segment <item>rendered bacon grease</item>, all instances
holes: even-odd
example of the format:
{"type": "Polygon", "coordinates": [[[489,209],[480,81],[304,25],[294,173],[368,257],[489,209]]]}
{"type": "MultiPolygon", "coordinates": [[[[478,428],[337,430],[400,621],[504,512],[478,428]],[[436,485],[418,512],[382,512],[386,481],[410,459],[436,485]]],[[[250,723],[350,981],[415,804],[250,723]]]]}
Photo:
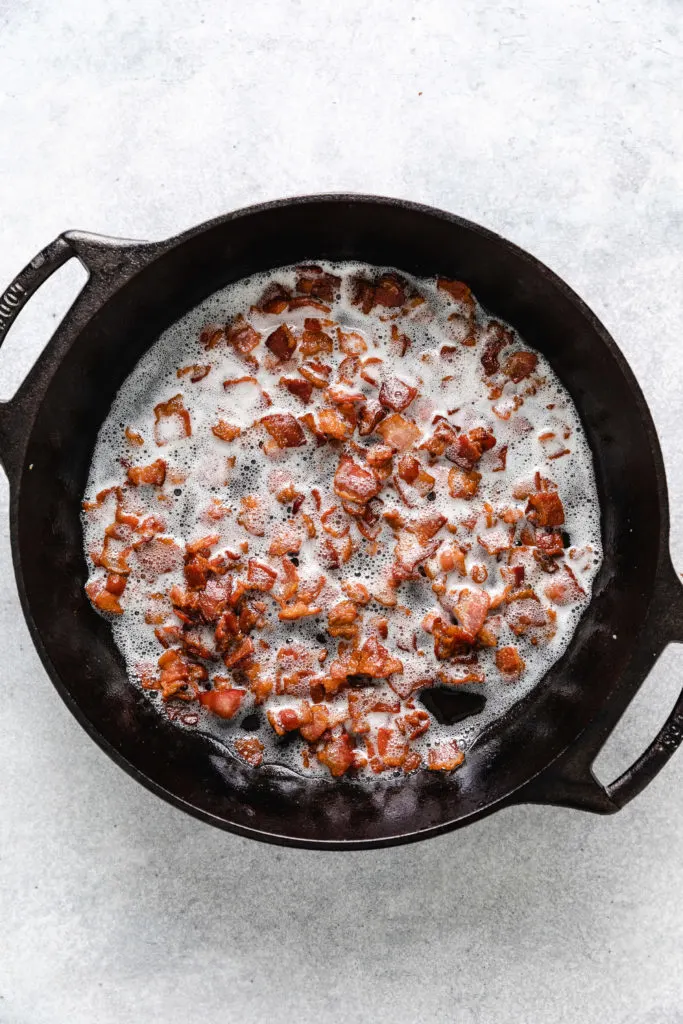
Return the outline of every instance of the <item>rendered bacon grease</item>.
{"type": "Polygon", "coordinates": [[[601,562],[599,509],[591,457],[573,402],[541,355],[529,349],[510,327],[488,316],[463,282],[419,279],[364,265],[322,264],[287,268],[239,282],[216,294],[167,331],[139,363],[120,391],[98,437],[83,507],[85,548],[91,571],[87,592],[95,607],[108,617],[131,676],[180,727],[205,730],[254,768],[266,763],[333,777],[456,769],[482,729],[533,688],[565,649],[590,598],[591,584],[601,562]],[[445,691],[480,693],[487,699],[481,712],[451,726],[431,713],[429,697],[445,691]]]}

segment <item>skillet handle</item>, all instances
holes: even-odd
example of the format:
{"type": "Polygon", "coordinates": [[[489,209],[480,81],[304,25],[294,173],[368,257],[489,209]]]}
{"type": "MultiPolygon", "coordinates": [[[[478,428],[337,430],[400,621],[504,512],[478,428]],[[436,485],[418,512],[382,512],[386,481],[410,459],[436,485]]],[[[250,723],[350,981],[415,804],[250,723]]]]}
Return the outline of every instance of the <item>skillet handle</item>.
{"type": "Polygon", "coordinates": [[[78,231],[69,231],[62,234],[42,250],[17,276],[0,297],[0,346],[23,308],[45,281],[71,258],[77,258],[89,275],[87,281],[28,376],[11,400],[0,403],[0,460],[11,481],[21,464],[24,437],[33,414],[31,410],[30,381],[42,363],[44,371],[58,361],[62,351],[68,348],[71,335],[80,328],[107,297],[150,260],[161,254],[174,241],[153,243],[95,235],[78,231]]]}
{"type": "Polygon", "coordinates": [[[65,236],[61,235],[47,246],[19,273],[0,298],[0,347],[10,328],[27,302],[50,276],[76,254],[65,236]]]}
{"type": "Polygon", "coordinates": [[[604,711],[562,755],[513,797],[511,803],[540,803],[575,808],[603,814],[615,813],[642,791],[661,770],[683,741],[683,690],[660,732],[635,762],[612,783],[605,786],[594,775],[591,765],[650,670],[666,646],[672,642],[683,643],[683,586],[667,555],[659,574],[661,582],[644,630],[644,659],[634,670],[634,679],[617,692],[604,711]]]}

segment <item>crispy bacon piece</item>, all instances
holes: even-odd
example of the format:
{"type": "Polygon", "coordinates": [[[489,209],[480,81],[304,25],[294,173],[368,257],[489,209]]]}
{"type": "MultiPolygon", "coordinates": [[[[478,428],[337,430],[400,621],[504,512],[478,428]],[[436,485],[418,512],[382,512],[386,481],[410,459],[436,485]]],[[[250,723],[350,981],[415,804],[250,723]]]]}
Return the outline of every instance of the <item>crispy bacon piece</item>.
{"type": "Polygon", "coordinates": [[[506,676],[513,677],[518,677],[525,668],[525,663],[515,646],[507,646],[499,649],[496,653],[495,660],[497,668],[506,676]]]}
{"type": "Polygon", "coordinates": [[[282,324],[270,334],[266,340],[265,345],[276,357],[279,361],[286,361],[291,357],[296,348],[297,342],[295,336],[286,324],[282,324]]]}
{"type": "Polygon", "coordinates": [[[491,321],[487,329],[485,336],[485,345],[481,360],[484,371],[487,376],[491,376],[499,371],[499,355],[502,349],[512,343],[512,334],[496,321],[491,321]]]}
{"type": "Polygon", "coordinates": [[[203,364],[192,364],[178,369],[176,372],[177,377],[189,376],[190,381],[194,383],[198,382],[205,378],[211,371],[211,365],[203,364]]]}
{"type": "Polygon", "coordinates": [[[314,704],[310,710],[311,720],[299,727],[300,734],[302,738],[309,742],[317,742],[330,726],[330,717],[328,707],[324,704],[314,704]]]}
{"type": "Polygon", "coordinates": [[[321,607],[313,606],[303,601],[299,600],[292,604],[283,606],[278,614],[278,618],[282,621],[293,621],[301,618],[314,616],[320,614],[321,607]]]}
{"type": "Polygon", "coordinates": [[[543,594],[553,603],[561,606],[572,603],[585,596],[585,592],[579,583],[572,569],[567,565],[563,565],[561,569],[555,574],[550,582],[543,587],[543,594]]]}
{"type": "Polygon", "coordinates": [[[454,466],[449,470],[448,479],[448,486],[451,497],[471,500],[476,496],[481,478],[481,473],[474,470],[465,470],[454,466]]]}
{"type": "Polygon", "coordinates": [[[268,549],[269,556],[274,557],[290,554],[297,554],[300,550],[302,542],[302,536],[300,530],[290,522],[276,529],[274,533],[268,549]]]}
{"type": "Polygon", "coordinates": [[[224,329],[216,324],[208,324],[200,331],[199,340],[200,345],[208,350],[217,346],[225,338],[224,329]]]}
{"type": "Polygon", "coordinates": [[[155,418],[154,429],[155,442],[159,446],[163,446],[169,443],[169,439],[164,437],[161,431],[160,424],[166,419],[179,419],[181,424],[182,436],[188,437],[192,435],[192,429],[190,415],[184,404],[182,394],[178,393],[167,401],[159,403],[154,407],[154,414],[155,418]]]}
{"type": "Polygon", "coordinates": [[[299,422],[289,413],[283,414],[272,414],[262,417],[260,421],[274,440],[279,448],[283,449],[302,446],[306,443],[306,438],[299,422]]]}
{"type": "Polygon", "coordinates": [[[453,299],[463,304],[470,309],[474,311],[474,300],[470,288],[464,283],[460,281],[443,278],[437,278],[437,289],[445,292],[453,299]]]}
{"type": "Polygon", "coordinates": [[[381,490],[381,484],[371,470],[363,467],[348,454],[342,454],[334,478],[334,491],[343,500],[363,506],[381,490]]]}
{"type": "Polygon", "coordinates": [[[318,265],[306,265],[297,268],[297,276],[296,287],[299,292],[322,300],[326,302],[333,302],[339,291],[341,281],[340,277],[324,272],[318,265]]]}
{"type": "Polygon", "coordinates": [[[337,337],[340,348],[347,356],[359,356],[363,354],[367,351],[367,344],[362,335],[356,332],[344,332],[339,326],[337,329],[337,337]]]}
{"type": "Polygon", "coordinates": [[[270,710],[266,713],[270,723],[277,735],[282,736],[286,733],[296,730],[312,722],[313,719],[311,705],[306,701],[302,701],[297,709],[291,708],[284,708],[276,711],[270,710]]]}
{"type": "Polygon", "coordinates": [[[91,601],[99,610],[117,615],[123,614],[123,610],[118,599],[119,595],[111,591],[107,586],[103,585],[101,581],[97,580],[86,585],[86,591],[91,601]]]}
{"type": "Polygon", "coordinates": [[[232,668],[254,653],[254,643],[250,637],[242,637],[234,648],[227,653],[223,654],[223,660],[226,668],[232,668]]]}
{"type": "Polygon", "coordinates": [[[408,744],[404,737],[398,732],[390,728],[383,727],[378,730],[377,737],[377,751],[385,766],[391,768],[401,767],[405,762],[408,752],[408,744]]]}
{"type": "Polygon", "coordinates": [[[249,494],[240,498],[241,510],[237,517],[237,523],[243,527],[246,531],[254,536],[264,536],[265,532],[265,514],[263,504],[258,496],[253,494],[249,494]]]}
{"type": "Polygon", "coordinates": [[[328,633],[331,637],[338,638],[353,639],[357,637],[358,633],[358,627],[355,622],[358,618],[358,610],[355,604],[349,600],[339,602],[328,611],[328,633]]]}
{"type": "Polygon", "coordinates": [[[547,620],[545,611],[539,600],[532,591],[528,591],[529,596],[521,597],[509,603],[506,613],[506,619],[512,630],[518,635],[522,635],[530,628],[546,626],[547,620]]]}
{"type": "Polygon", "coordinates": [[[234,746],[238,755],[252,767],[259,767],[263,761],[264,744],[256,737],[242,737],[234,740],[234,746]]]}
{"type": "Polygon", "coordinates": [[[527,378],[535,369],[538,361],[538,357],[535,353],[528,351],[521,351],[510,354],[503,366],[503,373],[514,382],[518,383],[527,378]]]}
{"type": "Polygon", "coordinates": [[[465,561],[466,552],[456,544],[451,544],[441,548],[438,553],[438,563],[442,571],[449,573],[456,570],[463,577],[467,575],[467,571],[465,561]]]}
{"type": "Polygon", "coordinates": [[[403,663],[398,659],[391,656],[388,651],[375,636],[371,636],[365,642],[358,652],[355,652],[352,674],[368,675],[372,678],[386,678],[395,673],[403,673],[403,663]]]}
{"type": "Polygon", "coordinates": [[[328,334],[323,331],[321,321],[314,318],[306,318],[304,322],[304,329],[301,340],[299,344],[299,352],[303,358],[308,358],[316,355],[322,352],[331,353],[334,347],[332,339],[328,334]]]}
{"type": "Polygon", "coordinates": [[[474,639],[484,623],[490,606],[490,598],[487,592],[479,590],[473,591],[465,589],[460,592],[458,600],[454,608],[454,614],[463,629],[474,639]]]}
{"type": "Polygon", "coordinates": [[[544,527],[554,527],[563,525],[565,520],[563,505],[559,495],[554,491],[540,491],[529,495],[526,511],[527,517],[534,525],[544,527]]]}
{"type": "Polygon", "coordinates": [[[199,698],[201,704],[214,714],[223,719],[232,719],[237,713],[246,693],[245,689],[224,689],[212,690],[200,693],[199,698]]]}
{"type": "Polygon", "coordinates": [[[260,299],[256,308],[264,313],[273,314],[278,314],[287,310],[291,296],[291,291],[279,282],[272,282],[266,289],[260,299]]]}
{"type": "Polygon", "coordinates": [[[334,777],[342,777],[354,763],[354,752],[349,735],[344,733],[340,736],[330,739],[316,755],[318,760],[327,767],[334,777]]]}
{"type": "Polygon", "coordinates": [[[348,519],[339,506],[333,506],[321,515],[320,520],[324,531],[333,537],[338,538],[346,536],[349,532],[350,524],[348,519]]]}
{"type": "Polygon", "coordinates": [[[277,571],[270,567],[254,559],[250,559],[248,565],[247,582],[251,588],[266,592],[272,590],[278,575],[277,571]]]}
{"type": "Polygon", "coordinates": [[[167,464],[163,459],[158,459],[146,466],[134,466],[129,468],[127,472],[127,480],[134,486],[149,484],[149,485],[162,486],[165,480],[167,464]]]}
{"type": "Polygon", "coordinates": [[[331,367],[317,360],[311,359],[301,364],[298,368],[298,372],[314,387],[322,389],[327,387],[332,371],[331,367]]]}
{"type": "Polygon", "coordinates": [[[428,751],[428,769],[434,771],[451,771],[457,768],[464,762],[465,758],[464,752],[460,750],[457,741],[453,739],[432,747],[428,751]]]}
{"type": "Polygon", "coordinates": [[[305,380],[301,380],[297,378],[289,378],[281,377],[279,383],[284,387],[292,394],[306,404],[310,401],[313,388],[312,382],[305,380]]]}
{"type": "Polygon", "coordinates": [[[233,347],[236,353],[251,365],[258,366],[258,361],[251,353],[258,345],[262,336],[246,321],[244,317],[240,314],[231,325],[226,328],[226,342],[233,347]]]}
{"type": "Polygon", "coordinates": [[[390,445],[398,451],[405,451],[418,441],[422,433],[415,423],[405,418],[398,413],[393,413],[382,420],[376,428],[376,432],[390,445]]]}
{"type": "Polygon", "coordinates": [[[358,408],[358,431],[361,436],[368,436],[373,433],[377,426],[386,416],[386,411],[376,399],[366,400],[366,402],[358,408]]]}
{"type": "Polygon", "coordinates": [[[347,581],[345,580],[341,582],[341,587],[343,591],[349,599],[357,604],[364,605],[370,601],[370,595],[366,587],[362,584],[355,581],[347,581]]]}
{"type": "Polygon", "coordinates": [[[317,421],[317,429],[320,434],[327,438],[335,440],[346,440],[353,432],[353,428],[345,418],[338,412],[334,409],[327,408],[323,408],[318,412],[317,421]]]}
{"type": "Polygon", "coordinates": [[[239,437],[241,433],[241,429],[239,426],[233,425],[222,419],[220,419],[218,423],[210,428],[215,436],[224,441],[229,442],[239,437]]]}
{"type": "Polygon", "coordinates": [[[379,401],[382,406],[395,412],[401,412],[408,408],[418,393],[417,388],[413,387],[396,377],[392,377],[382,383],[378,394],[379,401]]]}
{"type": "Polygon", "coordinates": [[[391,343],[394,350],[400,358],[404,357],[411,345],[411,340],[407,335],[400,332],[396,324],[392,324],[391,329],[391,343]]]}
{"type": "Polygon", "coordinates": [[[536,538],[536,544],[538,549],[543,555],[551,557],[562,555],[564,551],[563,536],[559,533],[554,532],[547,534],[538,534],[536,538]]]}
{"type": "Polygon", "coordinates": [[[126,438],[130,444],[136,447],[142,446],[144,443],[144,439],[141,434],[134,430],[130,426],[126,426],[124,433],[126,438]]]}

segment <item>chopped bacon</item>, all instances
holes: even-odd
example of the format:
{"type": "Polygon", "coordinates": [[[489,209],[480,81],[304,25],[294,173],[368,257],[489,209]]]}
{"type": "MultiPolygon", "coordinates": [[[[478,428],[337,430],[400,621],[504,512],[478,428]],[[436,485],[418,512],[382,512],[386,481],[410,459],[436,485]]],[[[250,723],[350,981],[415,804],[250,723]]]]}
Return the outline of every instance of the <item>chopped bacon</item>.
{"type": "Polygon", "coordinates": [[[201,381],[211,372],[212,366],[205,364],[191,364],[181,368],[176,371],[177,377],[189,376],[191,382],[194,383],[201,381]]]}
{"type": "Polygon", "coordinates": [[[448,479],[448,486],[451,497],[471,500],[477,493],[482,474],[474,470],[465,470],[457,467],[453,467],[449,470],[448,479]]]}
{"type": "Polygon", "coordinates": [[[458,600],[454,608],[454,614],[463,629],[474,639],[485,621],[490,605],[490,598],[487,592],[479,590],[473,591],[465,589],[460,592],[458,600]]]}
{"type": "Polygon", "coordinates": [[[349,735],[344,733],[340,736],[330,739],[316,755],[318,760],[327,767],[334,777],[339,777],[345,774],[347,770],[354,765],[354,753],[349,735]]]}
{"type": "Polygon", "coordinates": [[[330,719],[329,710],[327,706],[323,704],[315,704],[310,708],[311,720],[300,726],[300,734],[302,738],[309,742],[317,742],[330,726],[330,719]]]}
{"type": "Polygon", "coordinates": [[[376,428],[376,432],[390,445],[398,451],[404,451],[411,447],[421,436],[421,431],[414,422],[406,419],[398,413],[393,413],[382,420],[376,428]]]}
{"type": "Polygon", "coordinates": [[[229,424],[226,420],[220,419],[218,423],[210,428],[215,436],[224,441],[229,442],[240,436],[241,432],[241,428],[238,426],[229,424]]]}
{"type": "Polygon", "coordinates": [[[519,351],[510,355],[503,366],[503,373],[514,382],[518,383],[527,378],[535,369],[537,365],[538,358],[535,353],[527,351],[519,351]]]}
{"type": "Polygon", "coordinates": [[[295,336],[286,324],[281,324],[278,328],[271,333],[266,340],[265,345],[276,357],[279,361],[286,361],[291,357],[296,347],[297,342],[295,336]]]}
{"type": "Polygon", "coordinates": [[[278,618],[282,621],[293,621],[301,618],[314,616],[319,614],[321,610],[320,607],[312,606],[303,601],[297,601],[293,604],[282,607],[278,614],[278,618]]]}
{"type": "Polygon", "coordinates": [[[358,604],[363,605],[367,604],[370,599],[370,595],[367,589],[363,584],[353,581],[345,581],[341,583],[342,590],[350,600],[358,604]]]}
{"type": "Polygon", "coordinates": [[[506,613],[507,622],[515,633],[520,635],[526,632],[529,628],[545,626],[547,622],[546,614],[537,597],[530,592],[531,596],[520,598],[509,604],[506,613]]]}
{"type": "Polygon", "coordinates": [[[456,571],[463,577],[467,575],[467,571],[465,561],[465,551],[455,544],[442,547],[438,553],[438,560],[440,568],[447,573],[456,571]]]}
{"type": "Polygon", "coordinates": [[[555,574],[550,582],[543,587],[543,594],[553,603],[561,606],[575,602],[585,596],[585,591],[580,585],[572,569],[564,564],[561,569],[555,574]]]}
{"type": "Polygon", "coordinates": [[[254,643],[250,637],[243,637],[238,643],[236,647],[223,655],[223,659],[224,663],[227,668],[232,668],[251,655],[254,651],[254,643]]]}
{"type": "Polygon", "coordinates": [[[497,667],[505,676],[519,676],[525,668],[525,663],[515,646],[507,646],[499,649],[496,653],[495,661],[497,667]]]}
{"type": "Polygon", "coordinates": [[[234,746],[238,755],[252,767],[259,767],[263,761],[264,744],[256,737],[242,737],[234,740],[234,746]]]}
{"type": "Polygon", "coordinates": [[[314,387],[321,389],[327,387],[333,369],[326,364],[319,361],[311,359],[301,364],[298,368],[298,372],[314,387]]]}
{"type": "Polygon", "coordinates": [[[363,354],[367,351],[367,344],[361,334],[354,332],[343,332],[341,328],[337,328],[337,337],[340,348],[347,356],[359,356],[363,354]]]}
{"type": "Polygon", "coordinates": [[[367,675],[373,678],[385,678],[395,673],[403,673],[403,664],[399,659],[393,658],[376,637],[370,636],[356,654],[353,674],[367,675]]]}
{"type": "Polygon", "coordinates": [[[131,445],[138,447],[144,445],[144,439],[141,434],[134,430],[129,426],[127,426],[124,431],[126,438],[131,445]]]}
{"type": "Polygon", "coordinates": [[[404,357],[411,345],[411,339],[406,335],[401,333],[395,323],[391,325],[391,343],[399,357],[404,357]]]}
{"type": "Polygon", "coordinates": [[[273,587],[278,575],[277,571],[266,565],[254,559],[250,559],[248,563],[248,568],[247,581],[250,587],[263,591],[270,591],[273,587]]]}
{"type": "Polygon", "coordinates": [[[358,618],[358,611],[356,606],[351,600],[346,600],[338,603],[331,608],[328,613],[328,633],[331,637],[351,639],[355,638],[358,634],[358,627],[355,623],[358,618]]]}
{"type": "Polygon", "coordinates": [[[236,353],[251,365],[258,365],[258,361],[251,353],[258,345],[262,336],[247,322],[243,316],[239,315],[233,323],[226,328],[226,342],[232,346],[236,353]]]}
{"type": "Polygon", "coordinates": [[[349,437],[354,430],[349,423],[340,413],[333,409],[327,408],[323,408],[318,412],[317,421],[317,428],[319,433],[328,438],[335,440],[343,440],[349,437]]]}
{"type": "Polygon", "coordinates": [[[434,771],[452,771],[461,765],[465,759],[464,753],[459,747],[457,741],[453,739],[429,748],[428,753],[428,769],[434,771]]]}
{"type": "Polygon", "coordinates": [[[474,300],[470,288],[465,284],[458,280],[452,280],[444,278],[437,278],[437,290],[444,291],[453,299],[464,304],[469,308],[474,309],[474,300]]]}
{"type": "Polygon", "coordinates": [[[264,506],[261,500],[257,495],[250,494],[240,498],[241,510],[237,517],[237,523],[243,527],[246,531],[254,536],[263,536],[265,533],[265,511],[264,506]]]}
{"type": "Polygon", "coordinates": [[[200,693],[200,703],[211,712],[219,718],[234,718],[240,710],[241,704],[245,696],[246,690],[229,689],[231,690],[208,690],[204,693],[200,693]]]}
{"type": "Polygon", "coordinates": [[[381,483],[377,481],[375,474],[370,470],[363,467],[353,459],[350,455],[342,454],[334,478],[334,491],[342,499],[364,505],[381,490],[381,483]]]}
{"type": "Polygon", "coordinates": [[[302,538],[301,531],[291,523],[287,523],[275,530],[268,549],[268,553],[270,557],[281,556],[288,554],[297,554],[300,550],[302,542],[302,538]]]}
{"type": "Polygon", "coordinates": [[[225,337],[223,328],[215,324],[209,324],[204,327],[200,333],[199,338],[200,345],[208,350],[217,346],[225,337]]]}
{"type": "Polygon", "coordinates": [[[95,581],[86,585],[86,591],[90,599],[96,607],[102,611],[117,615],[123,614],[123,610],[118,599],[118,595],[114,593],[99,581],[95,581]]]}
{"type": "Polygon", "coordinates": [[[302,380],[295,378],[289,378],[281,377],[279,383],[287,389],[292,394],[301,400],[304,404],[308,404],[311,398],[313,387],[312,383],[306,380],[302,380]]]}
{"type": "Polygon", "coordinates": [[[386,416],[386,411],[377,400],[372,399],[365,402],[358,410],[358,431],[361,436],[368,436],[373,433],[377,426],[386,416]]]}
{"type": "Polygon", "coordinates": [[[168,444],[170,440],[176,440],[180,437],[188,437],[192,435],[192,429],[190,415],[184,404],[182,394],[178,393],[165,402],[158,403],[154,408],[155,421],[154,426],[154,433],[156,444],[162,446],[168,444]],[[161,426],[164,420],[175,419],[180,420],[180,426],[176,429],[181,432],[166,438],[161,431],[167,429],[161,426]]]}
{"type": "Polygon", "coordinates": [[[323,530],[331,536],[338,538],[343,537],[349,532],[350,524],[348,519],[339,506],[333,506],[322,514],[320,518],[323,530]]]}
{"type": "Polygon", "coordinates": [[[481,361],[484,371],[487,376],[491,376],[499,371],[499,355],[502,349],[512,343],[512,334],[495,321],[491,321],[484,336],[485,340],[485,346],[481,361]]]}
{"type": "Polygon", "coordinates": [[[378,729],[377,738],[377,750],[380,757],[386,767],[401,767],[404,763],[408,753],[408,745],[404,737],[394,730],[386,727],[378,729]]]}
{"type": "Polygon", "coordinates": [[[417,388],[413,387],[396,377],[392,377],[382,383],[380,388],[378,397],[379,401],[382,406],[395,412],[401,412],[408,408],[418,393],[417,388]]]}
{"type": "Polygon", "coordinates": [[[267,716],[270,723],[275,732],[280,736],[298,729],[312,722],[313,718],[311,706],[307,701],[303,701],[297,709],[291,708],[286,708],[275,711],[269,710],[267,716]]]}
{"type": "Polygon", "coordinates": [[[283,414],[272,414],[262,417],[260,421],[275,441],[278,447],[282,449],[303,446],[306,442],[305,435],[298,421],[289,413],[283,414]]]}
{"type": "Polygon", "coordinates": [[[162,486],[165,480],[167,464],[163,459],[158,459],[146,466],[134,466],[129,468],[127,472],[128,481],[134,486],[149,484],[149,485],[162,486]]]}
{"type": "Polygon", "coordinates": [[[540,491],[529,495],[526,511],[529,521],[540,527],[554,527],[563,525],[565,520],[563,504],[558,494],[553,491],[540,491]]]}
{"type": "Polygon", "coordinates": [[[317,265],[307,265],[297,268],[298,274],[296,284],[297,291],[306,295],[310,295],[327,302],[333,302],[339,291],[341,279],[334,275],[325,272],[317,265]]]}
{"type": "Polygon", "coordinates": [[[299,346],[299,351],[302,357],[306,359],[316,355],[322,352],[327,353],[331,353],[334,347],[332,339],[329,335],[322,330],[320,320],[317,319],[307,318],[304,325],[305,326],[299,346]]]}

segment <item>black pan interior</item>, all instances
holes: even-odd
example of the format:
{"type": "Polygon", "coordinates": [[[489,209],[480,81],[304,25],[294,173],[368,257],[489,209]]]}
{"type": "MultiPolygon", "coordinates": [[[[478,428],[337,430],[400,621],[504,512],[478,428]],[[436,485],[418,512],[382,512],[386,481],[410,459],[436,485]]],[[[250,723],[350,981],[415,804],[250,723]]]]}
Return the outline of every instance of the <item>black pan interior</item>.
{"type": "MultiPolygon", "coordinates": [[[[145,783],[213,823],[262,838],[308,844],[398,842],[423,831],[451,827],[503,799],[548,764],[598,712],[629,659],[653,591],[662,519],[649,417],[631,375],[599,324],[569,290],[542,266],[501,239],[466,222],[407,204],[322,198],[257,208],[197,230],[142,270],[105,305],[75,340],[47,386],[31,430],[13,509],[22,594],[30,621],[59,689],[91,734],[145,783]],[[568,651],[533,692],[482,737],[453,778],[426,772],[365,788],[344,782],[313,782],[291,775],[242,768],[198,735],[178,729],[162,719],[128,681],[104,620],[92,610],[82,590],[86,575],[78,513],[96,434],[114,395],[142,353],[167,326],[215,290],[252,272],[317,258],[354,259],[425,275],[441,274],[466,280],[485,307],[513,324],[529,343],[544,353],[573,396],[593,450],[601,503],[605,556],[592,603],[568,651]]],[[[43,389],[38,370],[25,388],[43,389]]]]}

